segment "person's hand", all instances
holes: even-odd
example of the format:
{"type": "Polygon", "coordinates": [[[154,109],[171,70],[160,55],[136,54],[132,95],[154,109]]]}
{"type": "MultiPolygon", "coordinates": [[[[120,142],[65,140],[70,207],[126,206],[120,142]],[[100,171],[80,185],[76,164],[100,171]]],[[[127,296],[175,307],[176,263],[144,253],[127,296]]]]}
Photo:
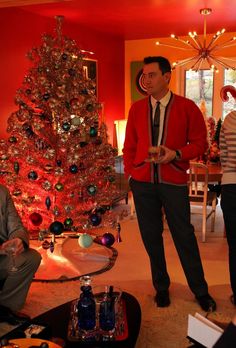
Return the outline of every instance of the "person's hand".
{"type": "Polygon", "coordinates": [[[164,155],[164,147],[162,146],[151,146],[150,148],[149,146],[148,153],[148,159],[147,157],[146,162],[151,162],[158,163],[158,159],[164,155]]]}
{"type": "Polygon", "coordinates": [[[10,240],[9,240],[5,242],[1,245],[1,251],[3,252],[9,248],[10,247],[14,247],[14,255],[16,255],[16,256],[20,254],[24,251],[24,247],[23,242],[20,238],[15,238],[10,240]]]}
{"type": "Polygon", "coordinates": [[[160,164],[161,163],[165,164],[170,162],[174,160],[176,156],[176,151],[170,149],[162,145],[158,148],[160,148],[160,153],[156,162],[156,163],[160,164]]]}

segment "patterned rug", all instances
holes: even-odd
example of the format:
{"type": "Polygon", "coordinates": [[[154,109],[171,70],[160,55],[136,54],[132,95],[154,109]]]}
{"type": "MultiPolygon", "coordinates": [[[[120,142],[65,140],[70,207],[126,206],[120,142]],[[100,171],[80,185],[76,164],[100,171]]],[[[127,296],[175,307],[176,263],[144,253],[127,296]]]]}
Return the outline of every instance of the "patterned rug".
{"type": "MultiPolygon", "coordinates": [[[[197,312],[204,315],[188,287],[171,237],[167,227],[164,233],[168,270],[172,281],[170,289],[171,305],[167,308],[157,308],[153,302],[154,292],[151,281],[149,262],[138,231],[137,220],[133,218],[121,222],[121,235],[123,242],[114,244],[118,252],[118,257],[113,268],[106,272],[93,277],[93,285],[112,284],[134,295],[140,303],[142,312],[142,322],[136,348],[187,348],[190,344],[186,338],[188,314],[193,315],[197,312]]],[[[214,297],[217,303],[217,311],[207,317],[222,323],[230,322],[235,310],[229,299],[231,292],[229,284],[228,265],[228,252],[226,240],[223,236],[224,229],[223,227],[221,211],[219,210],[217,214],[216,228],[214,233],[207,232],[207,243],[201,243],[201,224],[199,220],[194,220],[195,227],[206,278],[208,282],[210,294],[214,297]]],[[[61,304],[78,297],[80,293],[80,284],[78,280],[62,283],[33,283],[23,311],[33,317],[61,304]]],[[[0,336],[12,328],[4,324],[0,324],[0,336]]]]}

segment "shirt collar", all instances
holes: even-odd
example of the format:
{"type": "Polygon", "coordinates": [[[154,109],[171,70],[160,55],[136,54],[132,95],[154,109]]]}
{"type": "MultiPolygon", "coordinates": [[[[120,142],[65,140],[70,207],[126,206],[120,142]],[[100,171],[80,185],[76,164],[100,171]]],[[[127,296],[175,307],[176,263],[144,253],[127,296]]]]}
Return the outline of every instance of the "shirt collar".
{"type": "MultiPolygon", "coordinates": [[[[164,107],[166,107],[169,102],[169,101],[171,97],[171,92],[169,89],[165,96],[161,99],[159,100],[160,104],[164,107]]],[[[156,106],[157,101],[151,94],[151,102],[152,108],[155,108],[156,106]]]]}

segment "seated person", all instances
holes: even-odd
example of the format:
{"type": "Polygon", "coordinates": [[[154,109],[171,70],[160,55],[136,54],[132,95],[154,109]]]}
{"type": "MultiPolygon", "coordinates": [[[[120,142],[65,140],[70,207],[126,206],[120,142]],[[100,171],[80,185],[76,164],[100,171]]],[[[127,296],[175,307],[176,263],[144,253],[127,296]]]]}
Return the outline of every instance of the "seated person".
{"type": "Polygon", "coordinates": [[[15,325],[25,320],[25,317],[16,312],[22,308],[25,302],[29,288],[35,273],[39,266],[41,261],[41,255],[36,250],[29,248],[29,236],[27,231],[24,227],[14,205],[13,201],[7,188],[0,184],[0,322],[7,322],[13,325],[15,325]],[[8,251],[10,247],[14,247],[14,257],[16,266],[16,270],[12,271],[12,260],[8,251]]]}

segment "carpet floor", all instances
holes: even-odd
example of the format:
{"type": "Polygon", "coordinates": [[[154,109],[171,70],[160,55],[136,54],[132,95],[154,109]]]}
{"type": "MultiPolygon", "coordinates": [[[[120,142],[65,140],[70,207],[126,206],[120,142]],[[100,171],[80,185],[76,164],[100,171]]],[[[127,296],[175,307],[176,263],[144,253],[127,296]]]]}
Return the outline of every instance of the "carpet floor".
{"type": "MultiPolygon", "coordinates": [[[[195,312],[205,315],[196,302],[193,295],[189,289],[167,226],[165,226],[164,236],[167,265],[171,280],[170,294],[171,298],[171,305],[167,308],[157,308],[152,300],[155,293],[152,285],[148,258],[144,249],[140,236],[135,215],[121,221],[121,232],[122,242],[114,245],[118,252],[118,256],[114,267],[106,272],[93,277],[93,285],[110,284],[117,286],[134,295],[140,303],[142,312],[142,322],[136,348],[187,348],[190,344],[186,338],[188,314],[195,314],[195,312]]],[[[231,290],[229,285],[227,241],[224,237],[224,225],[221,210],[218,203],[215,232],[208,232],[206,243],[201,243],[201,219],[199,215],[193,213],[192,220],[198,241],[206,279],[209,286],[209,292],[215,299],[217,303],[217,311],[208,316],[220,322],[229,322],[234,313],[235,309],[229,301],[231,290]]],[[[23,311],[33,317],[61,304],[78,297],[80,292],[80,284],[78,280],[64,283],[32,283],[23,311]]],[[[3,323],[0,326],[0,336],[13,328],[3,323]]]]}

